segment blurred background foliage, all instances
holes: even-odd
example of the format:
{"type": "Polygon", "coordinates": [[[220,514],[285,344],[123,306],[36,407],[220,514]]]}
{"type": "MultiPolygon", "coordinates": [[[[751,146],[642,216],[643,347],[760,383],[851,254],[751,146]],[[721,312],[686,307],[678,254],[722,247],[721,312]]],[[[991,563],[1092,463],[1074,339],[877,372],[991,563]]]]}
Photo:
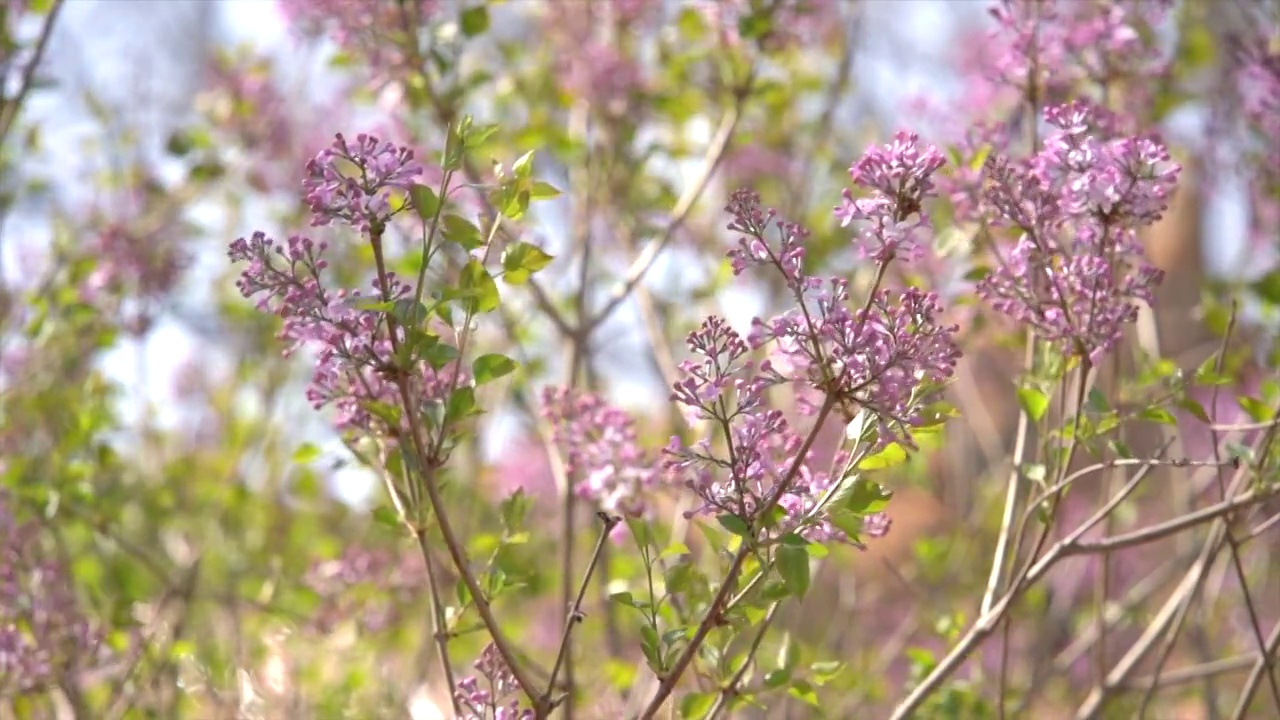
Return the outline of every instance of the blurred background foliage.
{"type": "MultiPolygon", "coordinates": [[[[594,237],[589,303],[599,309],[645,243],[667,231],[674,237],[638,292],[596,331],[587,383],[644,416],[642,441],[660,448],[679,426],[664,401],[684,335],[709,311],[743,322],[786,301],[783,286],[729,284],[721,206],[743,184],[812,230],[810,262],[854,271],[858,264],[830,213],[859,149],[905,126],[937,139],[999,107],[967,107],[962,67],[985,26],[981,3],[833,2],[816,15],[772,16],[749,3],[546,0],[395,2],[7,2],[0,3],[0,259],[0,584],[10,631],[0,627],[0,718],[435,717],[447,712],[431,646],[421,567],[355,455],[303,399],[308,359],[281,357],[274,322],[236,294],[225,246],[255,228],[332,240],[331,266],[348,287],[361,283],[372,261],[367,248],[328,229],[309,229],[299,187],[304,164],[339,132],[368,131],[412,146],[434,163],[449,125],[468,113],[500,127],[467,161],[469,182],[486,182],[491,164],[537,149],[538,175],[567,191],[518,228],[557,256],[572,256],[577,237],[594,237]],[[683,223],[671,224],[672,210],[701,183],[683,223]],[[39,657],[22,659],[4,644],[41,643],[39,657]],[[731,23],[716,14],[751,7],[731,23]]],[[[1022,346],[975,316],[955,287],[968,355],[952,397],[963,418],[909,462],[879,473],[895,492],[892,533],[863,552],[838,549],[822,562],[809,597],[783,614],[759,674],[784,669],[768,717],[879,717],[973,616],[956,599],[979,596],[994,542],[1017,405],[1013,386],[1022,346]]],[[[1225,371],[1262,407],[1275,404],[1280,276],[1252,273],[1251,254],[1272,251],[1224,228],[1253,207],[1249,154],[1240,155],[1235,194],[1212,156],[1212,119],[1232,107],[1216,82],[1257,7],[1228,1],[1179,3],[1162,35],[1173,56],[1166,83],[1155,89],[1144,121],[1166,130],[1192,182],[1147,242],[1169,277],[1157,314],[1163,360],[1147,357],[1145,388],[1161,388],[1215,353],[1237,302],[1241,326],[1225,371]]],[[[528,497],[528,529],[560,527],[551,474],[527,413],[533,388],[564,373],[558,337],[543,304],[572,313],[578,268],[565,263],[551,268],[544,295],[504,288],[505,326],[481,328],[481,345],[523,359],[523,372],[486,390],[483,429],[458,453],[449,496],[476,558],[494,551],[512,587],[497,608],[506,626],[539,658],[554,650],[561,619],[556,534],[536,531],[514,544],[495,536],[501,500],[521,486],[528,497]]],[[[1071,565],[1022,604],[1016,654],[1036,717],[1056,717],[1084,679],[1072,674],[1087,628],[1074,614],[1088,568],[1071,565]]],[[[586,717],[619,717],[622,696],[645,672],[634,638],[638,619],[607,599],[643,578],[642,562],[623,544],[611,550],[578,647],[586,717]]],[[[1222,576],[1177,652],[1199,662],[1251,648],[1222,576]]],[[[1115,634],[1136,628],[1172,577],[1160,558],[1189,552],[1173,545],[1137,553],[1118,575],[1115,597],[1131,590],[1115,634]]],[[[1230,675],[1167,689],[1159,717],[1213,717],[1217,693],[1240,678],[1230,675]]],[[[991,717],[978,671],[943,694],[927,717],[991,717]]],[[[1266,553],[1248,556],[1267,617],[1280,614],[1280,575],[1266,553]]],[[[954,265],[929,280],[940,287],[972,270],[961,238],[954,265]]],[[[475,632],[458,638],[454,657],[471,659],[484,644],[475,632]]],[[[1159,488],[1134,499],[1134,516],[1169,500],[1159,488]]],[[[662,512],[679,526],[688,501],[673,492],[662,512]]],[[[1250,407],[1209,408],[1220,423],[1250,416],[1250,407]]],[[[703,540],[695,530],[684,539],[699,558],[703,540]]],[[[1129,717],[1121,699],[1107,717],[1129,717]]]]}

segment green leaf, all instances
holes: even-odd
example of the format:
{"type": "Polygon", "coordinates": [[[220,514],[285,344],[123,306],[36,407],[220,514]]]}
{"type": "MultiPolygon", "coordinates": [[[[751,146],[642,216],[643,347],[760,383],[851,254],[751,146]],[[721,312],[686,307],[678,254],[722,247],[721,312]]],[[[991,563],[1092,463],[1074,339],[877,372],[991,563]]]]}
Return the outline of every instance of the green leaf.
{"type": "Polygon", "coordinates": [[[785,685],[790,681],[792,673],[791,669],[778,669],[768,672],[764,677],[764,686],[769,689],[776,689],[785,685]]]}
{"type": "Polygon", "coordinates": [[[672,566],[665,572],[664,581],[668,592],[673,594],[684,593],[690,588],[695,577],[696,570],[690,562],[681,562],[672,566]]]}
{"type": "Polygon", "coordinates": [[[656,629],[648,624],[641,626],[641,640],[642,650],[652,670],[656,673],[661,673],[663,668],[659,648],[659,641],[656,629]]]}
{"type": "Polygon", "coordinates": [[[459,280],[459,287],[463,295],[468,301],[467,305],[473,312],[484,313],[491,312],[499,306],[500,298],[497,287],[489,273],[478,260],[472,258],[462,270],[459,280]]]}
{"type": "Polygon", "coordinates": [[[893,493],[877,483],[863,478],[853,480],[850,491],[841,504],[840,509],[860,515],[866,515],[881,511],[885,508],[892,497],[893,493]]]}
{"type": "Polygon", "coordinates": [[[1047,467],[1042,463],[1022,463],[1021,470],[1023,476],[1032,481],[1041,484],[1045,482],[1047,475],[1047,467]]]}
{"type": "Polygon", "coordinates": [[[468,251],[481,247],[485,243],[479,230],[473,223],[455,214],[446,214],[441,220],[442,233],[445,239],[458,244],[468,251]]]}
{"type": "Polygon", "coordinates": [[[546,267],[554,258],[544,252],[538,247],[525,242],[517,241],[508,246],[502,257],[502,264],[505,272],[504,281],[511,285],[520,285],[526,283],[532,274],[546,267]]]}
{"type": "Polygon", "coordinates": [[[478,5],[466,9],[461,13],[460,24],[463,33],[468,37],[474,37],[487,31],[490,23],[486,5],[478,5]]]}
{"type": "Polygon", "coordinates": [[[815,683],[820,686],[827,684],[841,674],[845,668],[845,663],[838,661],[823,661],[813,663],[809,668],[815,683]]]}
{"type": "Polygon", "coordinates": [[[1141,419],[1149,420],[1160,424],[1171,425],[1176,425],[1176,420],[1172,414],[1163,408],[1157,407],[1151,407],[1142,411],[1140,414],[1141,419]]]}
{"type": "Polygon", "coordinates": [[[1252,283],[1250,287],[1258,296],[1273,305],[1280,305],[1280,269],[1271,271],[1258,280],[1252,283]]]}
{"type": "Polygon", "coordinates": [[[523,528],[525,519],[532,503],[522,488],[517,488],[513,493],[500,503],[500,513],[503,529],[509,532],[516,532],[523,528]]]}
{"type": "Polygon", "coordinates": [[[475,402],[474,389],[468,385],[455,389],[448,399],[445,418],[448,423],[454,423],[479,412],[475,402]]]}
{"type": "Polygon", "coordinates": [[[1023,387],[1017,390],[1019,404],[1031,420],[1037,422],[1044,416],[1049,404],[1049,397],[1037,388],[1023,387]]]}
{"type": "Polygon", "coordinates": [[[717,516],[717,520],[721,526],[735,535],[742,537],[748,537],[750,534],[750,528],[744,520],[735,514],[728,513],[717,516]]]}
{"type": "Polygon", "coordinates": [[[664,559],[670,557],[675,557],[690,554],[690,550],[684,542],[674,541],[659,555],[659,559],[664,559]]]}
{"type": "Polygon", "coordinates": [[[777,569],[789,592],[796,597],[803,597],[810,585],[810,560],[808,552],[804,548],[785,545],[780,545],[777,551],[777,569]]]}
{"type": "Polygon", "coordinates": [[[410,186],[409,192],[416,213],[422,220],[430,220],[434,217],[440,206],[440,201],[433,189],[425,185],[415,183],[410,186]]]}
{"type": "Polygon", "coordinates": [[[556,197],[562,194],[559,189],[548,183],[541,181],[535,181],[530,192],[531,199],[536,200],[547,199],[556,197]]]}
{"type": "Polygon", "coordinates": [[[512,167],[512,171],[515,177],[521,179],[526,179],[531,177],[535,152],[534,150],[530,150],[516,160],[512,167]]]}
{"type": "Polygon", "coordinates": [[[483,385],[513,372],[518,366],[516,361],[504,355],[495,353],[481,355],[472,363],[472,373],[477,386],[483,385]]]}
{"type": "Polygon", "coordinates": [[[1178,406],[1202,422],[1206,423],[1210,423],[1211,421],[1202,405],[1197,401],[1189,397],[1178,400],[1178,406]]]}
{"type": "Polygon", "coordinates": [[[1237,401],[1242,409],[1246,412],[1253,421],[1260,423],[1272,420],[1272,408],[1257,398],[1242,395],[1237,397],[1237,401]]]}
{"type": "Polygon", "coordinates": [[[717,693],[690,693],[682,698],[679,705],[680,717],[690,720],[700,720],[707,716],[717,699],[717,693]]]}
{"type": "Polygon", "coordinates": [[[789,690],[790,695],[814,707],[820,707],[816,693],[808,682],[802,679],[796,679],[789,690]]]}
{"type": "Polygon", "coordinates": [[[299,446],[292,455],[292,462],[296,464],[310,464],[321,457],[321,449],[309,441],[299,446]]]}
{"type": "Polygon", "coordinates": [[[459,357],[459,352],[457,348],[447,343],[439,342],[429,345],[425,348],[419,348],[419,356],[424,360],[435,370],[439,370],[455,360],[459,357]]]}
{"type": "Polygon", "coordinates": [[[372,517],[376,523],[392,528],[399,529],[401,525],[401,519],[394,510],[388,507],[379,505],[372,510],[372,517]]]}
{"type": "Polygon", "coordinates": [[[775,662],[775,666],[780,669],[791,671],[795,669],[799,662],[799,651],[797,646],[793,641],[789,632],[784,632],[775,662]]]}
{"type": "Polygon", "coordinates": [[[907,460],[907,454],[905,448],[897,443],[891,443],[879,451],[869,456],[858,463],[858,469],[868,471],[893,467],[903,463],[907,460]]]}

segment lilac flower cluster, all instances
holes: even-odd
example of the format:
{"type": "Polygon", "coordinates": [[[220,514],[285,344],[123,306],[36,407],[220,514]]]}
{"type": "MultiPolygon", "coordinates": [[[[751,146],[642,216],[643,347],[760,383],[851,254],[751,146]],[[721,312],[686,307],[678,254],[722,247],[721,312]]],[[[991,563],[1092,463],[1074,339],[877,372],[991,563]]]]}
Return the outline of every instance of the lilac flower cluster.
{"type": "MultiPolygon", "coordinates": [[[[372,281],[368,296],[359,290],[328,290],[324,280],[326,243],[299,236],[290,237],[283,247],[260,231],[247,238],[239,238],[229,246],[231,261],[248,263],[236,285],[245,297],[259,296],[258,309],[284,318],[279,337],[289,342],[285,355],[305,346],[316,351],[316,365],[307,397],[317,409],[333,404],[338,412],[336,423],[340,429],[364,429],[399,436],[407,427],[387,427],[387,414],[375,412],[373,408],[399,405],[399,382],[406,382],[415,408],[422,411],[446,400],[452,389],[468,380],[455,360],[433,364],[416,362],[411,370],[399,369],[394,350],[408,339],[403,327],[388,322],[387,305],[412,300],[413,288],[388,271],[372,281]]],[[[375,235],[396,211],[390,205],[391,194],[405,191],[423,169],[413,162],[413,152],[362,134],[352,146],[339,134],[334,144],[309,162],[304,186],[316,226],[340,222],[375,235]]]]}
{"type": "Polygon", "coordinates": [[[65,675],[84,668],[102,647],[102,632],[82,611],[70,578],[61,564],[45,558],[40,545],[38,524],[31,522],[21,522],[12,514],[4,494],[0,492],[0,696],[36,692],[65,675]]]}
{"type": "MultiPolygon", "coordinates": [[[[1235,90],[1246,126],[1250,133],[1248,146],[1258,172],[1250,181],[1251,228],[1252,244],[1262,254],[1275,256],[1275,239],[1280,233],[1280,50],[1269,44],[1264,29],[1258,35],[1241,41],[1239,53],[1233,68],[1235,90]]],[[[1273,36],[1280,37],[1280,27],[1276,27],[1273,21],[1270,31],[1273,36]]]]}
{"type": "Polygon", "coordinates": [[[741,21],[748,14],[767,9],[771,23],[768,34],[759,39],[764,49],[777,51],[820,40],[841,26],[838,16],[838,3],[833,0],[778,0],[767,5],[749,0],[702,0],[699,4],[713,27],[718,27],[723,38],[728,44],[739,44],[742,40],[740,33],[741,21]]]}
{"type": "Polygon", "coordinates": [[[1063,353],[1098,361],[1120,339],[1123,324],[1135,321],[1139,302],[1151,302],[1153,288],[1162,280],[1162,273],[1147,263],[1135,231],[1160,219],[1175,188],[1179,166],[1171,161],[1166,147],[1154,136],[1123,137],[1111,140],[1099,139],[1095,111],[1085,103],[1076,103],[1048,108],[1044,118],[1055,130],[1038,154],[1020,163],[997,157],[990,163],[983,198],[985,212],[993,227],[1009,227],[1021,232],[1016,244],[978,286],[978,291],[995,309],[1031,326],[1042,338],[1057,345],[1063,353]]]}
{"type": "Polygon", "coordinates": [[[920,148],[918,134],[898,132],[892,143],[881,148],[871,147],[849,170],[854,184],[874,191],[870,197],[855,199],[849,189],[844,190],[842,204],[836,208],[836,216],[844,227],[855,221],[866,221],[867,225],[859,234],[861,252],[883,265],[901,253],[907,261],[918,259],[924,253],[919,241],[932,229],[922,205],[925,198],[937,195],[932,176],[946,162],[941,153],[932,145],[920,148]]]}
{"type": "Polygon", "coordinates": [[[353,618],[363,632],[376,632],[393,625],[402,604],[412,606],[418,599],[425,580],[425,570],[421,558],[410,554],[396,554],[382,550],[353,546],[345,548],[338,558],[315,563],[307,572],[303,582],[320,597],[320,604],[313,616],[316,632],[329,634],[343,620],[353,618]],[[366,588],[374,589],[368,596],[361,591],[366,588]]]}
{"type": "MultiPolygon", "coordinates": [[[[699,330],[689,335],[688,344],[698,361],[684,360],[680,369],[685,378],[676,385],[672,396],[690,420],[709,420],[722,429],[728,453],[718,455],[711,438],[703,438],[689,448],[674,436],[668,446],[666,467],[704,502],[687,514],[726,513],[752,519],[780,485],[787,484],[777,503],[784,513],[777,532],[796,531],[811,541],[850,540],[818,515],[818,502],[840,479],[839,475],[813,470],[813,453],[803,449],[805,439],[792,429],[781,410],[767,408],[765,393],[770,387],[788,381],[766,360],[758,364],[746,358],[750,350],[742,337],[717,316],[708,317],[699,330]]],[[[832,466],[842,467],[847,456],[838,456],[832,466]]]]}
{"type": "MultiPolygon", "coordinates": [[[[805,268],[807,230],[761,207],[759,195],[745,189],[734,194],[725,210],[733,217],[727,228],[739,234],[738,245],[727,253],[735,275],[760,265],[780,273],[795,299],[795,307],[769,320],[755,319],[746,340],[718,317],[710,317],[687,340],[695,359],[683,361],[672,397],[689,419],[710,421],[723,437],[725,451],[715,450],[709,437],[689,447],[675,437],[667,447],[667,467],[704,501],[695,512],[727,512],[752,521],[775,496],[784,514],[777,527],[817,540],[845,537],[822,518],[822,501],[841,476],[815,471],[807,439],[791,429],[781,411],[768,408],[765,393],[775,385],[794,384],[799,398],[815,392],[821,401],[799,403],[800,410],[824,420],[828,411],[837,410],[847,419],[870,412],[878,429],[877,447],[896,441],[911,447],[910,429],[922,423],[921,410],[952,373],[960,354],[953,338],[957,328],[940,324],[941,308],[936,296],[913,287],[897,293],[881,287],[888,262],[921,256],[923,237],[930,226],[923,203],[936,194],[931,177],[945,162],[935,147],[920,147],[916,135],[900,132],[888,146],[870,148],[850,169],[852,180],[866,195],[856,200],[850,192],[834,213],[845,223],[863,221],[854,243],[878,264],[876,282],[861,308],[851,306],[847,279],[812,277],[805,268]],[[767,349],[770,355],[759,362],[749,359],[749,352],[767,349]]],[[[887,518],[878,517],[868,524],[874,533],[887,530],[887,518]]]]}
{"type": "Polygon", "coordinates": [[[466,677],[458,681],[455,696],[463,710],[462,720],[530,720],[535,716],[531,709],[521,708],[518,696],[519,687],[513,674],[492,643],[486,646],[474,664],[478,675],[466,677]]]}
{"type": "Polygon", "coordinates": [[[574,489],[578,496],[591,501],[606,512],[637,516],[645,511],[645,494],[658,482],[657,462],[638,444],[634,419],[623,411],[608,404],[597,395],[559,387],[547,387],[542,392],[541,416],[553,427],[553,438],[566,460],[567,470],[576,481],[574,489]]]}
{"type": "Polygon", "coordinates": [[[286,20],[294,24],[298,30],[307,35],[325,35],[342,50],[361,57],[380,78],[390,76],[405,65],[413,55],[413,47],[419,40],[413,35],[435,17],[439,0],[417,0],[413,2],[377,2],[369,0],[281,0],[280,6],[286,20]]]}
{"type": "MultiPolygon", "coordinates": [[[[230,246],[229,257],[234,262],[249,263],[236,284],[246,299],[259,294],[258,309],[279,315],[284,320],[278,337],[287,341],[286,356],[305,346],[316,350],[316,363],[307,396],[317,410],[332,404],[337,409],[336,425],[342,430],[357,429],[399,432],[400,428],[388,428],[370,409],[372,404],[398,405],[393,345],[384,313],[367,309],[374,301],[403,299],[411,296],[411,288],[389,272],[385,289],[375,280],[373,296],[363,295],[359,290],[330,292],[325,286],[323,272],[328,265],[322,256],[328,244],[297,236],[290,237],[284,248],[261,232],[255,232],[249,239],[239,238],[230,246]]],[[[455,361],[436,369],[425,363],[416,363],[409,379],[419,407],[445,401],[451,388],[467,379],[455,361]]],[[[404,340],[403,329],[397,328],[397,341],[404,340]]]]}
{"type": "Polygon", "coordinates": [[[355,144],[349,144],[342,134],[337,134],[333,144],[307,163],[304,184],[305,198],[313,214],[312,226],[328,225],[341,220],[365,233],[376,227],[382,227],[397,211],[391,208],[390,198],[395,194],[406,195],[412,184],[423,172],[423,167],[414,161],[413,151],[362,133],[357,136],[355,144]]]}
{"type": "Polygon", "coordinates": [[[1162,22],[1173,0],[1000,0],[990,11],[997,24],[990,37],[1001,50],[992,67],[996,81],[1025,91],[1032,84],[1039,88],[1040,97],[1064,100],[1079,83],[1087,81],[1103,86],[1124,77],[1150,77],[1162,71],[1169,61],[1152,43],[1150,30],[1162,22]]]}

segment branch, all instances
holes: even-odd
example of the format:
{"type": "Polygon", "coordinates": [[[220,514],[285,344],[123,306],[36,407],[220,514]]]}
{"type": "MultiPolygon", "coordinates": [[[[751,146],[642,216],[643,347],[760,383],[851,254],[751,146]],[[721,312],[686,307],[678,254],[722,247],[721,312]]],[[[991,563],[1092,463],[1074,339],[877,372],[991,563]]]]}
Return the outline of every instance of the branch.
{"type": "Polygon", "coordinates": [[[583,326],[587,332],[597,327],[615,311],[641,281],[687,218],[689,213],[706,188],[717,169],[739,120],[746,92],[739,91],[733,106],[725,112],[708,148],[700,174],[677,201],[671,216],[661,234],[647,245],[632,262],[625,275],[622,284],[616,288],[602,309],[583,326]]]}
{"type": "Polygon", "coordinates": [[[583,620],[582,604],[593,573],[599,561],[609,536],[621,520],[619,516],[611,516],[601,511],[596,514],[605,523],[579,587],[576,598],[569,609],[556,660],[551,673],[546,692],[542,698],[548,708],[553,708],[556,703],[552,703],[550,696],[554,690],[556,681],[562,666],[566,664],[571,645],[570,641],[573,628],[583,620]]]}

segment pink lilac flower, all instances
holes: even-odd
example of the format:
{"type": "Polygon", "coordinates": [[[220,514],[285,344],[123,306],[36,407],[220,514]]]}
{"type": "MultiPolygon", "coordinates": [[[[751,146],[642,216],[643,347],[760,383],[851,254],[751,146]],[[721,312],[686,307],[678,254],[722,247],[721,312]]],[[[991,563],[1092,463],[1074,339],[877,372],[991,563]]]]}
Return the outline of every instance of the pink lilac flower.
{"type": "Polygon", "coordinates": [[[535,716],[531,709],[522,708],[518,696],[519,688],[514,675],[492,643],[485,647],[474,666],[478,674],[459,679],[454,696],[462,707],[464,720],[530,720],[535,716]]]}
{"type": "Polygon", "coordinates": [[[931,229],[923,204],[926,199],[937,195],[931,176],[946,163],[938,148],[931,145],[920,147],[918,134],[899,131],[891,143],[882,147],[872,147],[848,170],[855,186],[872,191],[868,197],[855,198],[850,190],[844,190],[842,204],[834,210],[843,228],[856,221],[866,223],[858,233],[860,253],[882,264],[900,255],[905,260],[918,259],[923,253],[922,240],[931,229]]]}
{"type": "Polygon", "coordinates": [[[404,606],[412,607],[425,583],[425,568],[420,557],[413,553],[394,553],[379,549],[349,546],[337,558],[313,563],[303,578],[303,583],[319,597],[320,603],[313,616],[314,628],[318,633],[330,633],[344,620],[353,620],[363,632],[378,632],[392,625],[404,606]],[[376,593],[367,594],[360,591],[365,588],[374,589],[376,593]]]}
{"type": "Polygon", "coordinates": [[[80,606],[72,580],[61,563],[49,559],[42,546],[38,524],[34,521],[20,521],[9,506],[7,494],[0,492],[0,697],[41,691],[46,685],[57,682],[64,674],[78,672],[97,659],[103,636],[100,628],[87,617],[80,606]]]}
{"type": "MultiPolygon", "coordinates": [[[[1249,134],[1246,144],[1247,153],[1257,171],[1250,179],[1251,244],[1260,251],[1270,247],[1280,233],[1280,51],[1268,43],[1267,29],[1259,28],[1257,36],[1238,41],[1239,49],[1232,64],[1234,87],[1242,117],[1249,134]]],[[[1269,29],[1272,37],[1280,37],[1280,28],[1273,25],[1269,29]]]]}
{"type": "Polygon", "coordinates": [[[781,0],[767,4],[749,0],[700,0],[698,5],[706,15],[712,26],[718,28],[725,43],[736,45],[742,43],[742,30],[745,20],[748,27],[756,25],[754,20],[767,18],[769,22],[768,32],[757,39],[764,50],[777,51],[822,40],[843,26],[839,21],[838,4],[835,0],[781,0]]]}
{"type": "MultiPolygon", "coordinates": [[[[399,405],[398,385],[391,370],[395,365],[392,341],[384,313],[366,309],[371,299],[394,301],[411,297],[411,288],[389,273],[385,289],[374,280],[372,296],[341,290],[332,293],[325,287],[323,273],[328,263],[322,258],[327,244],[293,235],[282,248],[261,231],[233,242],[228,255],[232,261],[248,263],[236,285],[247,299],[259,294],[258,310],[279,315],[284,321],[278,337],[287,341],[286,356],[305,346],[315,351],[316,363],[307,397],[317,409],[333,404],[337,410],[336,425],[341,429],[385,430],[397,434],[406,428],[387,428],[386,419],[372,409],[378,406],[399,405]]],[[[453,361],[436,367],[417,362],[408,379],[420,411],[446,401],[452,388],[469,380],[453,361]]],[[[398,328],[397,341],[404,341],[403,328],[398,328]]]]}
{"type": "Polygon", "coordinates": [[[541,415],[552,425],[554,442],[566,458],[566,469],[575,482],[574,489],[579,496],[596,504],[602,511],[636,517],[645,512],[645,494],[656,485],[658,470],[656,462],[638,443],[634,419],[623,411],[609,405],[597,395],[560,387],[547,387],[542,392],[541,415]]]}
{"type": "Polygon", "coordinates": [[[365,134],[357,135],[355,145],[349,144],[342,134],[338,134],[332,146],[322,151],[306,165],[307,176],[304,181],[305,198],[313,214],[312,226],[325,226],[339,220],[364,232],[383,226],[398,211],[392,208],[390,200],[393,195],[404,195],[423,173],[423,167],[415,161],[413,151],[365,134]]]}
{"type": "MultiPolygon", "coordinates": [[[[688,344],[698,361],[687,360],[680,366],[685,378],[673,388],[672,399],[693,419],[710,420],[724,438],[725,451],[718,451],[709,436],[687,446],[674,436],[666,449],[666,469],[701,499],[703,504],[687,514],[731,514],[744,519],[755,519],[765,502],[786,482],[778,503],[783,515],[773,530],[778,534],[794,531],[814,542],[838,541],[860,543],[826,521],[819,504],[841,477],[813,469],[815,458],[811,449],[800,455],[805,439],[793,430],[780,411],[766,406],[764,391],[785,379],[771,371],[767,362],[758,365],[746,359],[748,348],[743,339],[717,316],[707,317],[700,330],[689,335],[688,344]]],[[[869,524],[869,538],[887,532],[887,522],[878,518],[869,524]]],[[[843,467],[847,456],[838,455],[832,467],[843,467]]]]}
{"type": "Polygon", "coordinates": [[[1090,82],[1098,86],[1105,86],[1121,78],[1153,78],[1164,70],[1169,61],[1149,39],[1172,5],[1170,0],[1002,0],[989,11],[998,24],[991,34],[991,41],[1004,50],[991,64],[992,80],[1024,91],[1034,83],[1041,97],[1053,102],[1064,102],[1081,82],[1090,82]]]}
{"type": "Polygon", "coordinates": [[[377,78],[393,77],[414,57],[420,31],[428,27],[438,11],[438,0],[420,0],[404,2],[383,2],[375,0],[280,0],[280,7],[287,22],[293,24],[302,35],[325,35],[344,52],[356,55],[366,62],[377,78]]]}
{"type": "Polygon", "coordinates": [[[1152,289],[1162,280],[1162,273],[1147,263],[1135,231],[1160,219],[1176,186],[1179,166],[1171,161],[1165,146],[1153,135],[1099,139],[1092,108],[1081,102],[1047,109],[1044,119],[1058,131],[1048,138],[1039,154],[1021,163],[997,157],[989,165],[984,201],[991,226],[1012,228],[1021,234],[1013,249],[1001,254],[996,268],[978,284],[978,293],[998,311],[1030,325],[1042,338],[1058,345],[1062,352],[1098,361],[1120,338],[1123,324],[1135,321],[1139,302],[1151,302],[1152,289]]]}
{"type": "Polygon", "coordinates": [[[573,97],[582,99],[601,109],[606,115],[620,116],[624,114],[633,106],[633,99],[644,90],[645,83],[641,67],[635,59],[624,54],[615,44],[593,41],[588,42],[561,56],[560,61],[559,83],[562,90],[573,97]]]}

